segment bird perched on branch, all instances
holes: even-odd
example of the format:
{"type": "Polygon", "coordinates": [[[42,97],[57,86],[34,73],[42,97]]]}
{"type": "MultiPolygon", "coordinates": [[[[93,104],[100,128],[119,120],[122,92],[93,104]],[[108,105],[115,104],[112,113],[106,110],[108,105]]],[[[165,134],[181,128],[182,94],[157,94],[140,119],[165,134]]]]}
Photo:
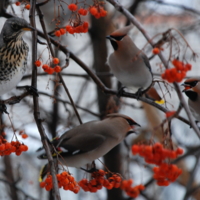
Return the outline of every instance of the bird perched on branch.
{"type": "Polygon", "coordinates": [[[128,35],[127,35],[130,30],[133,26],[126,26],[115,31],[108,36],[106,38],[110,40],[111,44],[114,49],[114,52],[109,56],[108,61],[108,66],[109,64],[111,70],[116,77],[122,84],[124,86],[135,89],[136,94],[139,96],[145,92],[152,85],[153,79],[151,68],[149,61],[146,55],[139,49],[137,47],[128,35]]]}
{"type": "MultiPolygon", "coordinates": [[[[57,140],[54,139],[52,143],[59,153],[54,155],[57,159],[57,156],[63,164],[67,166],[74,167],[81,167],[103,156],[104,155],[121,142],[123,141],[126,136],[134,132],[134,127],[139,126],[134,120],[129,117],[125,115],[119,114],[109,114],[106,118],[100,121],[92,121],[78,126],[70,130],[65,133],[57,140]]],[[[37,158],[43,159],[47,159],[46,154],[42,154],[37,158]]]]}
{"type": "Polygon", "coordinates": [[[27,21],[21,18],[15,17],[14,17],[7,20],[6,21],[2,29],[0,36],[0,96],[10,91],[14,88],[15,88],[22,78],[26,70],[27,66],[27,58],[29,50],[28,46],[24,41],[22,37],[25,31],[29,31],[34,30],[27,22],[27,21]]]}
{"type": "Polygon", "coordinates": [[[187,79],[182,85],[186,88],[182,91],[187,95],[188,99],[188,103],[190,110],[192,114],[196,120],[196,121],[200,122],[200,78],[190,78],[192,79],[187,79]]]}

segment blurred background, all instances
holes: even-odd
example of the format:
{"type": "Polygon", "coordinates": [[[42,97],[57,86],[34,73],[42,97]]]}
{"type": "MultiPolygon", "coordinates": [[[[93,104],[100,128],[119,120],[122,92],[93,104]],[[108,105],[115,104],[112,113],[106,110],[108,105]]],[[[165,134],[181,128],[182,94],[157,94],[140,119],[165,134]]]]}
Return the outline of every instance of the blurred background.
{"type": "MultiPolygon", "coordinates": [[[[199,140],[194,131],[188,125],[177,119],[173,119],[171,125],[172,139],[175,147],[182,147],[186,153],[175,163],[184,171],[178,180],[167,187],[158,187],[152,177],[152,165],[146,165],[142,158],[131,155],[130,151],[123,143],[111,150],[105,157],[101,159],[110,171],[120,173],[126,179],[132,178],[135,184],[146,184],[146,188],[137,199],[142,200],[173,200],[200,199],[200,186],[199,153],[198,146],[200,145],[199,140]]],[[[11,155],[0,158],[0,200],[54,200],[52,194],[39,187],[39,172],[41,167],[48,162],[44,160],[38,160],[36,150],[43,145],[33,116],[33,101],[31,96],[26,98],[18,104],[8,107],[9,116],[4,114],[2,118],[7,140],[11,141],[13,134],[12,123],[19,140],[25,143],[29,148],[28,152],[24,153],[20,156],[11,155]],[[19,131],[24,131],[29,137],[25,140],[19,135],[19,131]]],[[[199,0],[120,0],[121,4],[132,13],[143,26],[145,30],[155,43],[161,38],[163,33],[170,29],[172,38],[163,47],[163,54],[167,60],[177,56],[192,64],[192,69],[187,75],[191,77],[199,76],[200,72],[199,65],[199,57],[194,61],[191,53],[182,37],[183,36],[196,54],[200,54],[200,5],[199,0]],[[172,50],[173,55],[169,56],[172,50]],[[179,30],[180,34],[175,29],[179,30]]],[[[163,141],[163,129],[160,125],[165,118],[165,114],[152,106],[130,98],[118,97],[103,93],[82,68],[73,60],[69,58],[69,65],[62,71],[63,77],[80,115],[83,123],[90,121],[104,118],[107,113],[119,112],[129,116],[141,125],[136,134],[127,138],[129,148],[132,144],[150,140],[153,136],[154,141],[163,141]]],[[[105,37],[118,28],[128,25],[130,22],[108,2],[105,0],[105,8],[108,13],[106,17],[96,19],[90,15],[83,17],[82,21],[89,21],[89,33],[71,35],[67,34],[63,36],[54,38],[84,62],[101,80],[109,88],[117,89],[121,86],[112,75],[106,62],[109,54],[113,52],[113,48],[105,37]]],[[[79,124],[77,117],[63,88],[58,82],[58,75],[49,75],[44,73],[42,68],[38,68],[38,83],[40,111],[46,133],[50,139],[79,124]]],[[[67,3],[77,2],[70,0],[51,0],[41,7],[48,32],[54,31],[57,26],[55,17],[60,16],[61,23],[59,27],[68,25],[72,13],[67,8],[67,3]]],[[[103,189],[94,194],[81,191],[77,194],[60,189],[62,199],[79,200],[89,199],[112,200],[127,200],[132,198],[127,196],[119,189],[108,190],[103,189]]],[[[155,79],[162,80],[160,76],[164,69],[159,58],[152,55],[152,48],[138,29],[133,27],[129,35],[138,47],[144,51],[150,60],[155,79]]],[[[172,85],[165,86],[161,83],[155,85],[160,95],[166,102],[163,106],[171,110],[177,110],[179,103],[179,99],[172,85]]],[[[7,1],[7,12],[27,20],[30,12],[24,9],[24,4],[29,1],[21,1],[21,6],[16,6],[14,1],[7,1]]],[[[26,74],[19,85],[31,85],[31,46],[32,38],[31,33],[25,33],[24,38],[30,47],[28,68],[26,74]]],[[[38,50],[37,54],[44,64],[49,63],[51,57],[46,45],[38,44],[38,50]]],[[[90,175],[78,169],[68,168],[77,181],[90,175]]],[[[66,66],[66,55],[54,47],[55,55],[59,58],[61,67],[66,66]]],[[[1,97],[5,99],[23,92],[16,89],[1,97]]],[[[42,30],[38,16],[36,14],[37,29],[42,30]]],[[[96,161],[97,168],[104,168],[100,161],[96,161]]],[[[179,115],[188,119],[183,109],[179,115]]],[[[6,19],[1,17],[1,29],[6,19]]],[[[93,1],[86,1],[85,5],[92,5],[93,1]]],[[[40,41],[45,42],[43,38],[38,37],[40,41]]]]}

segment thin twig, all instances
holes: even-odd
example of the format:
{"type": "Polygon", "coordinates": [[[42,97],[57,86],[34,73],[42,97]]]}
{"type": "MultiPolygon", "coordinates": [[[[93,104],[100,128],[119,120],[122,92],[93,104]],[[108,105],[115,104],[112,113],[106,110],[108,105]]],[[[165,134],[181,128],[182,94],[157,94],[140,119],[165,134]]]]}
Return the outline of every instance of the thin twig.
{"type": "MultiPolygon", "coordinates": [[[[39,134],[40,132],[42,142],[44,147],[46,151],[47,157],[49,162],[51,173],[53,181],[53,185],[54,197],[56,200],[61,200],[56,173],[55,163],[54,163],[53,159],[49,146],[45,132],[44,127],[43,129],[42,121],[40,115],[40,111],[38,97],[35,95],[33,95],[34,116],[38,128],[39,134]]],[[[32,86],[35,88],[37,88],[37,69],[35,65],[34,64],[35,60],[37,60],[37,31],[33,31],[32,54],[32,86]]],[[[35,10],[36,2],[35,0],[31,0],[31,8],[29,17],[31,22],[31,25],[35,28],[36,28],[35,17],[35,10]]]]}

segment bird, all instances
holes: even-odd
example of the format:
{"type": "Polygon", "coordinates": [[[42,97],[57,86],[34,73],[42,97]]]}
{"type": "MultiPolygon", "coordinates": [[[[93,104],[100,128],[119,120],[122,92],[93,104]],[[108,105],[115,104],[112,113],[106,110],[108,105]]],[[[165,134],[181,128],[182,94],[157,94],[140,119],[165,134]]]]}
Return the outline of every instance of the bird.
{"type": "MultiPolygon", "coordinates": [[[[59,158],[59,161],[66,166],[71,167],[81,168],[87,164],[91,163],[95,160],[103,156],[107,153],[113,148],[124,140],[126,136],[134,132],[134,127],[141,126],[131,118],[125,115],[117,113],[107,115],[103,120],[97,120],[88,122],[80,125],[66,132],[57,139],[52,141],[53,146],[58,150],[59,154],[53,154],[55,158],[59,158]]],[[[46,153],[42,153],[42,154],[37,157],[40,159],[47,159],[46,153]]]]}
{"type": "Polygon", "coordinates": [[[146,92],[151,86],[153,81],[153,77],[150,64],[148,59],[146,55],[139,49],[138,48],[129,36],[127,35],[131,28],[133,27],[130,25],[125,27],[124,27],[117,30],[112,33],[108,36],[105,38],[109,39],[114,50],[114,52],[109,55],[107,62],[112,72],[117,79],[121,82],[124,87],[130,88],[139,96],[140,96],[146,92]]]}
{"type": "Polygon", "coordinates": [[[29,50],[28,46],[24,41],[22,37],[25,31],[30,31],[34,29],[29,25],[27,21],[21,18],[16,17],[12,17],[12,18],[7,19],[2,29],[0,36],[0,96],[1,96],[9,91],[10,91],[19,83],[23,76],[26,70],[27,66],[27,58],[29,50]]]}
{"type": "Polygon", "coordinates": [[[12,90],[20,81],[25,73],[27,66],[27,60],[29,49],[28,45],[24,41],[22,37],[25,32],[26,31],[30,31],[35,29],[29,25],[27,21],[21,18],[15,17],[13,17],[6,20],[0,34],[0,96],[12,90]]]}
{"type": "Polygon", "coordinates": [[[188,79],[181,85],[185,87],[186,88],[182,91],[187,95],[188,99],[188,104],[191,112],[193,116],[196,120],[196,122],[200,122],[200,78],[191,78],[189,79],[188,79]]]}

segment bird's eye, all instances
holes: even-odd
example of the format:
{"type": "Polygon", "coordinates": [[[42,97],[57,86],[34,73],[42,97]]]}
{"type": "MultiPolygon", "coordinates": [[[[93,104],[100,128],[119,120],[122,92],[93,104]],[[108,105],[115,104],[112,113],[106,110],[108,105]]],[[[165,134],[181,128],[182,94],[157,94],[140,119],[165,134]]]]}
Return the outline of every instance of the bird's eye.
{"type": "Polygon", "coordinates": [[[15,24],[12,24],[12,28],[16,30],[20,29],[19,25],[15,24]]]}

